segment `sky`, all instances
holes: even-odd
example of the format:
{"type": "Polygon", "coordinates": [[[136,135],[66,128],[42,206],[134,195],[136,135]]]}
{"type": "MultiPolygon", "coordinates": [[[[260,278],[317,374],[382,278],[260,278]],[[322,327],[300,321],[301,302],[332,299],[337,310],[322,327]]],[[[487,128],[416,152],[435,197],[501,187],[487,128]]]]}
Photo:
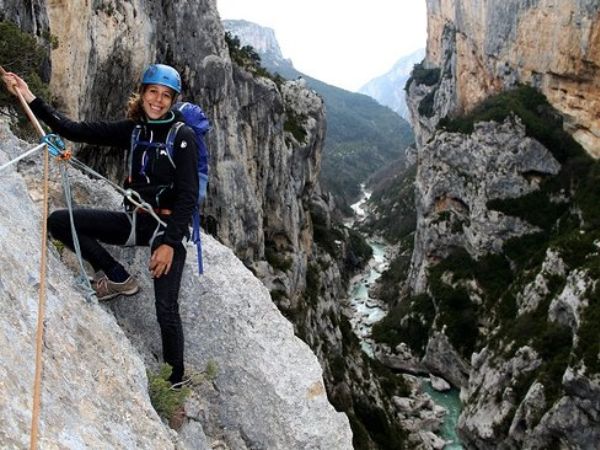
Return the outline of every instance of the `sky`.
{"type": "Polygon", "coordinates": [[[372,79],[389,71],[397,60],[420,48],[424,48],[426,43],[426,0],[228,0],[216,0],[221,19],[244,19],[273,29],[284,57],[291,59],[296,69],[314,78],[351,91],[355,91],[372,79]]]}

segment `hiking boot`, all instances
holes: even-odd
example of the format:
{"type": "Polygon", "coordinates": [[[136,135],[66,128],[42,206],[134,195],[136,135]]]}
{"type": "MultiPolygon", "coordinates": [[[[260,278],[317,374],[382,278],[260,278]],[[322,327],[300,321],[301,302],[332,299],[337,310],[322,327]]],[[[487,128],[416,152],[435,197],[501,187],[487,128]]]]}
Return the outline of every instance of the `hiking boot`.
{"type": "Polygon", "coordinates": [[[135,278],[131,276],[125,281],[121,283],[113,282],[105,275],[95,279],[92,286],[99,301],[103,301],[108,300],[120,295],[124,295],[128,296],[137,293],[139,290],[139,286],[135,278]]]}

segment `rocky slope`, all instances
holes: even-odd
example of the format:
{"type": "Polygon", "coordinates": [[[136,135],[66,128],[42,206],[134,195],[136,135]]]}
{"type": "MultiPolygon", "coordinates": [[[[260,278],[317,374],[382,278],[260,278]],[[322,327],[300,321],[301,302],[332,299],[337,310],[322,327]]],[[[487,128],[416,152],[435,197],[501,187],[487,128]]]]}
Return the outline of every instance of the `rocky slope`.
{"type": "Polygon", "coordinates": [[[432,371],[460,387],[464,408],[458,429],[466,448],[490,449],[501,448],[596,448],[600,434],[600,340],[597,329],[599,309],[597,285],[598,164],[590,157],[598,152],[596,112],[599,6],[597,2],[509,1],[429,1],[429,36],[426,61],[413,71],[408,97],[417,143],[416,205],[417,219],[413,254],[404,291],[386,322],[386,339],[397,355],[386,354],[387,362],[432,371]]]}
{"type": "MultiPolygon", "coordinates": [[[[64,266],[56,249],[51,244],[48,267],[40,446],[67,448],[93,447],[112,448],[209,448],[219,440],[227,448],[351,448],[351,433],[347,418],[329,405],[323,384],[322,370],[310,349],[294,335],[292,327],[275,308],[266,289],[227,248],[206,234],[203,238],[206,273],[200,278],[195,272],[195,249],[190,245],[180,298],[181,311],[186,337],[186,359],[189,373],[201,372],[211,360],[219,367],[211,396],[194,394],[188,408],[189,419],[178,436],[162,423],[148,400],[146,370],[157,370],[160,341],[152,297],[152,282],[146,270],[147,249],[140,249],[134,256],[130,267],[140,281],[142,289],[138,295],[101,304],[86,302],[79,288],[74,285],[75,274],[64,266]]],[[[0,332],[3,344],[0,358],[3,362],[1,447],[22,448],[29,440],[34,362],[34,346],[39,280],[41,200],[41,157],[36,155],[2,173],[0,189],[4,194],[0,222],[0,247],[3,255],[0,282],[0,295],[3,299],[0,332]]],[[[120,197],[105,185],[69,170],[76,202],[117,209],[120,197]]],[[[31,146],[14,138],[5,123],[0,123],[0,162],[4,163],[31,146]]],[[[52,163],[51,208],[62,205],[62,192],[56,163],[52,163]]],[[[112,249],[123,257],[123,250],[112,249]]],[[[67,262],[70,252],[63,251],[67,262]]]]}

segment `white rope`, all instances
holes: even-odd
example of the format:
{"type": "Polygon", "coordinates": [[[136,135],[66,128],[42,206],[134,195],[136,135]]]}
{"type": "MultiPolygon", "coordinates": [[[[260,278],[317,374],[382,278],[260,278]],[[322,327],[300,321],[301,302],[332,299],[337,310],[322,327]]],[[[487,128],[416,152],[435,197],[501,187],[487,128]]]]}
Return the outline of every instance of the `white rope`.
{"type": "Polygon", "coordinates": [[[30,150],[25,152],[12,160],[0,166],[0,171],[1,171],[13,164],[21,160],[39,150],[43,149],[46,145],[46,143],[42,143],[30,150]]]}
{"type": "Polygon", "coordinates": [[[131,189],[124,189],[103,176],[80,161],[73,157],[71,157],[68,161],[75,167],[106,182],[130,201],[134,205],[138,208],[142,209],[148,213],[159,223],[164,226],[167,225],[156,213],[150,204],[149,204],[142,199],[139,193],[131,189]]]}
{"type": "Polygon", "coordinates": [[[80,269],[80,278],[77,283],[83,288],[85,297],[89,304],[97,300],[96,294],[90,283],[90,281],[85,270],[77,232],[74,221],[71,188],[66,168],[62,163],[60,169],[63,183],[63,189],[66,203],[69,214],[73,245],[80,269]]]}

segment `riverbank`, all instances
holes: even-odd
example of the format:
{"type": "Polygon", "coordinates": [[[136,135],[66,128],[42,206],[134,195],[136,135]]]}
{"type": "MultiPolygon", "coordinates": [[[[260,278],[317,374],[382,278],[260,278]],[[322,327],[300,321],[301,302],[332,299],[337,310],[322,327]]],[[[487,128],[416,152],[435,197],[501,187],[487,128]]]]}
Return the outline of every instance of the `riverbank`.
{"type": "MultiPolygon", "coordinates": [[[[374,358],[374,352],[375,344],[371,337],[372,326],[387,314],[387,305],[377,299],[369,297],[369,289],[389,266],[390,256],[390,247],[383,239],[367,238],[366,240],[373,250],[373,256],[364,272],[351,278],[345,311],[354,332],[359,339],[362,349],[369,357],[374,358]]],[[[439,441],[431,443],[431,448],[442,448],[446,450],[463,450],[456,432],[456,426],[460,415],[461,407],[458,390],[452,389],[446,392],[439,392],[433,389],[428,377],[418,377],[419,382],[413,383],[418,389],[413,393],[414,397],[402,399],[396,399],[396,404],[400,411],[400,415],[410,422],[414,427],[414,419],[407,419],[412,414],[423,415],[423,409],[432,411],[426,420],[433,430],[445,443],[440,446],[439,441]],[[428,406],[428,401],[435,405],[428,406]],[[436,426],[437,421],[442,424],[436,426]]],[[[347,222],[346,226],[353,226],[356,221],[360,221],[366,213],[365,207],[369,194],[363,190],[364,194],[363,199],[351,206],[356,214],[355,218],[347,222]]]]}

